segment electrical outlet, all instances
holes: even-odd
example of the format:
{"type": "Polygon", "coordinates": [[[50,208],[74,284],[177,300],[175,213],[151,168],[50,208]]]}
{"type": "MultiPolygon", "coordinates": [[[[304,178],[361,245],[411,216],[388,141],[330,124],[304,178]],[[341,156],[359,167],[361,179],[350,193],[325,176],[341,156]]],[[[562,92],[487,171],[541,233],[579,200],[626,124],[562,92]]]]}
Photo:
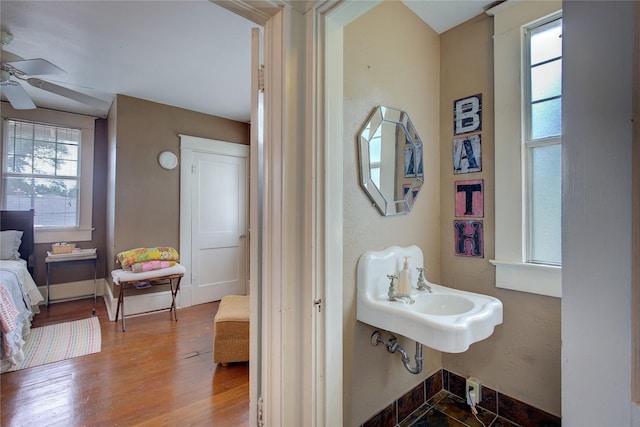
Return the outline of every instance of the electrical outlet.
{"type": "Polygon", "coordinates": [[[481,384],[479,380],[473,377],[468,377],[466,380],[465,391],[467,404],[472,406],[478,404],[481,400],[481,384]]]}

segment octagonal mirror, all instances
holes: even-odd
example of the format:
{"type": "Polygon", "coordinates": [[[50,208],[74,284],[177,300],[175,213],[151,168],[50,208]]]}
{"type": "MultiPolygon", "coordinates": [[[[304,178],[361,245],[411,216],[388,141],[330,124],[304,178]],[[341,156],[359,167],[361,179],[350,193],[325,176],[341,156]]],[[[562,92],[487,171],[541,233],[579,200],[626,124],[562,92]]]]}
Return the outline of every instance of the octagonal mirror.
{"type": "Polygon", "coordinates": [[[361,186],[381,214],[385,216],[406,214],[410,212],[424,182],[423,167],[423,144],[411,121],[410,117],[405,111],[383,106],[377,106],[372,112],[358,134],[360,177],[361,186]]]}

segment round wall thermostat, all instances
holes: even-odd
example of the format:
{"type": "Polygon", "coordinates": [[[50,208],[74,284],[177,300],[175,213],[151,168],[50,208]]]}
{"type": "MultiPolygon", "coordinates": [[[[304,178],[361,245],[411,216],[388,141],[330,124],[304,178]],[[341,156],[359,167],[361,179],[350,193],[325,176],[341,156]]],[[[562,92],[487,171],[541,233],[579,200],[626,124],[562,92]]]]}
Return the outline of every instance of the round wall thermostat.
{"type": "Polygon", "coordinates": [[[178,159],[176,155],[170,151],[162,151],[158,157],[158,161],[162,168],[169,170],[176,168],[178,164],[178,159]]]}

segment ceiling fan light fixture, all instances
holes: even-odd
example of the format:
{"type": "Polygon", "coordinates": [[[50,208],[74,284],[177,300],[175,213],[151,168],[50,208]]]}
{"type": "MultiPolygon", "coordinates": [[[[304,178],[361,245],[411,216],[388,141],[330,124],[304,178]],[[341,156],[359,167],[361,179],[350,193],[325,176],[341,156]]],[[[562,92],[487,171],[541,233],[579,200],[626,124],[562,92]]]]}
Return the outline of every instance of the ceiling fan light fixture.
{"type": "MultiPolygon", "coordinates": [[[[56,74],[67,74],[64,70],[43,58],[23,59],[14,54],[15,60],[7,60],[6,50],[4,51],[0,63],[0,82],[3,94],[15,109],[32,109],[36,107],[30,95],[20,83],[27,83],[31,86],[90,106],[96,109],[107,111],[110,107],[111,103],[95,97],[32,76],[56,74]]],[[[13,40],[13,35],[1,29],[0,40],[4,46],[13,40]]]]}
{"type": "Polygon", "coordinates": [[[5,70],[1,70],[0,75],[0,83],[4,83],[9,81],[11,77],[11,73],[5,70]]]}
{"type": "Polygon", "coordinates": [[[3,31],[1,33],[1,44],[4,45],[8,45],[13,39],[13,35],[7,32],[3,31]]]}

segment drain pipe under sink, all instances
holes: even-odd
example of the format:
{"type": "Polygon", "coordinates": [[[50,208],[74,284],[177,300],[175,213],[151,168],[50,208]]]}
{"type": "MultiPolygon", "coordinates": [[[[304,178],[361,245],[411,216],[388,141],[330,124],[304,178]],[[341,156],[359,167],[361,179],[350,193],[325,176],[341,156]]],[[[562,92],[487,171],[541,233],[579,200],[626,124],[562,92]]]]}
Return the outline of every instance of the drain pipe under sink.
{"type": "Polygon", "coordinates": [[[375,331],[371,337],[371,344],[376,347],[379,343],[386,345],[388,353],[394,353],[398,350],[401,354],[402,361],[407,371],[413,374],[418,374],[422,371],[423,365],[422,343],[416,342],[416,349],[415,358],[416,366],[411,368],[411,360],[405,349],[399,345],[396,337],[392,335],[389,340],[383,340],[379,331],[375,331]]]}

